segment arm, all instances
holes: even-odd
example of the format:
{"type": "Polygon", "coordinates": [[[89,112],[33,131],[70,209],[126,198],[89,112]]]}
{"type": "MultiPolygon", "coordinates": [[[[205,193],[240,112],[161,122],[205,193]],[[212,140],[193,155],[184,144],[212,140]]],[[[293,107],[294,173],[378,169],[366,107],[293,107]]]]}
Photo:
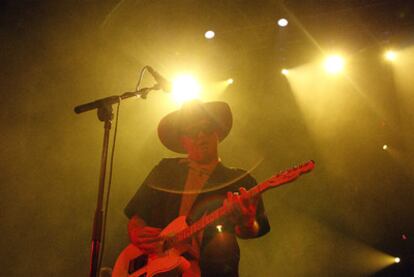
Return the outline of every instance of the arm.
{"type": "Polygon", "coordinates": [[[144,252],[151,251],[155,248],[153,244],[160,233],[160,229],[147,226],[147,222],[151,224],[151,212],[153,208],[155,195],[148,185],[150,183],[158,176],[158,171],[159,165],[156,165],[151,171],[140,186],[134,195],[130,200],[124,210],[125,214],[129,219],[127,227],[128,231],[128,235],[131,243],[135,245],[144,252]]]}

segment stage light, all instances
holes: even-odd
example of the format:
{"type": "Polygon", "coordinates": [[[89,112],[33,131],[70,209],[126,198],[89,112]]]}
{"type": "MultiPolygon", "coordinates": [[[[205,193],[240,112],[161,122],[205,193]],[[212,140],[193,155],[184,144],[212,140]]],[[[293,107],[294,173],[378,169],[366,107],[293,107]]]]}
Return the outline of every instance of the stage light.
{"type": "Polygon", "coordinates": [[[397,57],[397,55],[395,51],[389,50],[385,52],[384,57],[386,60],[391,61],[395,61],[397,57]]]}
{"type": "Polygon", "coordinates": [[[394,259],[395,263],[400,263],[401,259],[399,257],[395,257],[394,259]]]}
{"type": "Polygon", "coordinates": [[[388,145],[384,144],[386,145],[383,145],[382,149],[385,150],[389,149],[388,148],[388,145]]]}
{"type": "Polygon", "coordinates": [[[222,232],[222,227],[224,226],[220,225],[217,225],[216,228],[218,232],[222,232]]]}
{"type": "Polygon", "coordinates": [[[199,84],[198,83],[192,76],[188,75],[180,75],[182,76],[178,76],[173,80],[172,91],[172,96],[173,98],[176,102],[181,104],[187,101],[194,99],[199,98],[200,91],[201,89],[199,84]]]}
{"type": "Polygon", "coordinates": [[[286,27],[288,24],[288,20],[284,18],[282,18],[278,20],[278,25],[281,27],[286,27]]]}
{"type": "Polygon", "coordinates": [[[330,74],[337,74],[343,71],[345,62],[343,58],[341,56],[337,55],[331,55],[333,56],[328,56],[325,61],[325,67],[326,71],[330,74]]]}
{"type": "Polygon", "coordinates": [[[281,74],[286,75],[284,76],[288,75],[289,71],[288,69],[284,68],[281,70],[281,74]]]}
{"type": "Polygon", "coordinates": [[[211,39],[215,37],[215,32],[211,30],[207,31],[206,31],[204,35],[206,39],[211,39]]]}
{"type": "Polygon", "coordinates": [[[231,78],[230,78],[226,81],[228,85],[230,85],[234,83],[234,80],[231,78]]]}

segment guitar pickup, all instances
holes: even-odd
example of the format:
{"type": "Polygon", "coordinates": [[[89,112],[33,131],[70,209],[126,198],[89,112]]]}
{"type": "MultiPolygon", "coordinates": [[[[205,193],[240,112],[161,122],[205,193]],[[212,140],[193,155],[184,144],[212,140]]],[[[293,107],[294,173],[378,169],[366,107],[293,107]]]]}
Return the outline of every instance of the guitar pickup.
{"type": "MultiPolygon", "coordinates": [[[[148,261],[148,256],[146,255],[141,255],[134,259],[129,262],[128,270],[128,274],[131,274],[138,270],[147,265],[148,261]]],[[[146,273],[143,274],[138,277],[145,277],[146,275],[146,273]]]]}

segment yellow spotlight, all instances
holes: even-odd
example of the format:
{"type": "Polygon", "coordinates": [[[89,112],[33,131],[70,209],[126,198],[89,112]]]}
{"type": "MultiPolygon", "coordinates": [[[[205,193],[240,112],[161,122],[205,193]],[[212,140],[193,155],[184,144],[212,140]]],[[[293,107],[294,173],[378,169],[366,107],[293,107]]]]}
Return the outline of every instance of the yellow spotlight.
{"type": "Polygon", "coordinates": [[[395,263],[398,263],[402,260],[398,257],[395,257],[394,259],[395,263]]]}
{"type": "Polygon", "coordinates": [[[217,225],[216,228],[218,232],[222,232],[222,227],[224,226],[220,225],[217,225]]]}
{"type": "Polygon", "coordinates": [[[397,57],[397,55],[395,51],[389,50],[385,52],[384,57],[386,60],[391,61],[395,61],[397,57]]]}
{"type": "Polygon", "coordinates": [[[286,75],[284,76],[288,75],[289,71],[288,69],[284,68],[281,70],[281,74],[286,75]]]}
{"type": "Polygon", "coordinates": [[[326,71],[330,74],[337,74],[343,71],[344,66],[345,62],[343,58],[341,56],[337,55],[331,55],[333,56],[328,56],[325,61],[325,67],[326,71]]]}
{"type": "Polygon", "coordinates": [[[230,78],[226,81],[228,85],[230,85],[234,83],[234,80],[231,78],[230,78]]]}
{"type": "Polygon", "coordinates": [[[383,147],[383,150],[387,150],[388,149],[388,145],[384,144],[386,145],[383,145],[382,149],[383,147]]]}
{"type": "Polygon", "coordinates": [[[211,30],[207,31],[206,31],[204,35],[206,39],[211,39],[215,37],[215,32],[211,30]]]}
{"type": "Polygon", "coordinates": [[[175,101],[180,104],[181,104],[190,100],[194,99],[199,98],[200,90],[201,90],[200,86],[196,80],[192,76],[188,75],[180,75],[182,76],[178,76],[173,80],[172,89],[172,96],[175,101]]]}

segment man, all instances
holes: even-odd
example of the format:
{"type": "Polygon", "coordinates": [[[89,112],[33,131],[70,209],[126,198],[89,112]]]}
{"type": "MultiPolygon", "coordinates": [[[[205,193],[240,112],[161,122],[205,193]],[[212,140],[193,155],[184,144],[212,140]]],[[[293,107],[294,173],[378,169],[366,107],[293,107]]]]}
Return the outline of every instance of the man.
{"type": "Polygon", "coordinates": [[[218,145],[228,134],[232,126],[232,116],[229,106],[223,102],[213,102],[203,103],[195,101],[186,104],[179,110],[169,114],[160,121],[158,128],[159,137],[164,146],[173,151],[179,153],[187,154],[185,158],[163,159],[151,172],[140,187],[125,209],[125,213],[130,219],[128,225],[128,232],[131,242],[146,254],[150,255],[159,252],[162,239],[159,232],[178,216],[186,216],[190,224],[204,215],[218,208],[224,204],[231,212],[229,216],[209,226],[202,232],[195,236],[191,244],[195,252],[184,253],[183,257],[191,263],[191,268],[184,272],[182,276],[212,276],[216,277],[225,276],[231,277],[238,276],[238,267],[240,254],[236,236],[243,239],[259,237],[267,233],[270,228],[264,209],[263,203],[259,196],[249,200],[246,190],[256,185],[256,181],[247,173],[242,170],[225,167],[220,161],[218,153],[218,145]]]}

